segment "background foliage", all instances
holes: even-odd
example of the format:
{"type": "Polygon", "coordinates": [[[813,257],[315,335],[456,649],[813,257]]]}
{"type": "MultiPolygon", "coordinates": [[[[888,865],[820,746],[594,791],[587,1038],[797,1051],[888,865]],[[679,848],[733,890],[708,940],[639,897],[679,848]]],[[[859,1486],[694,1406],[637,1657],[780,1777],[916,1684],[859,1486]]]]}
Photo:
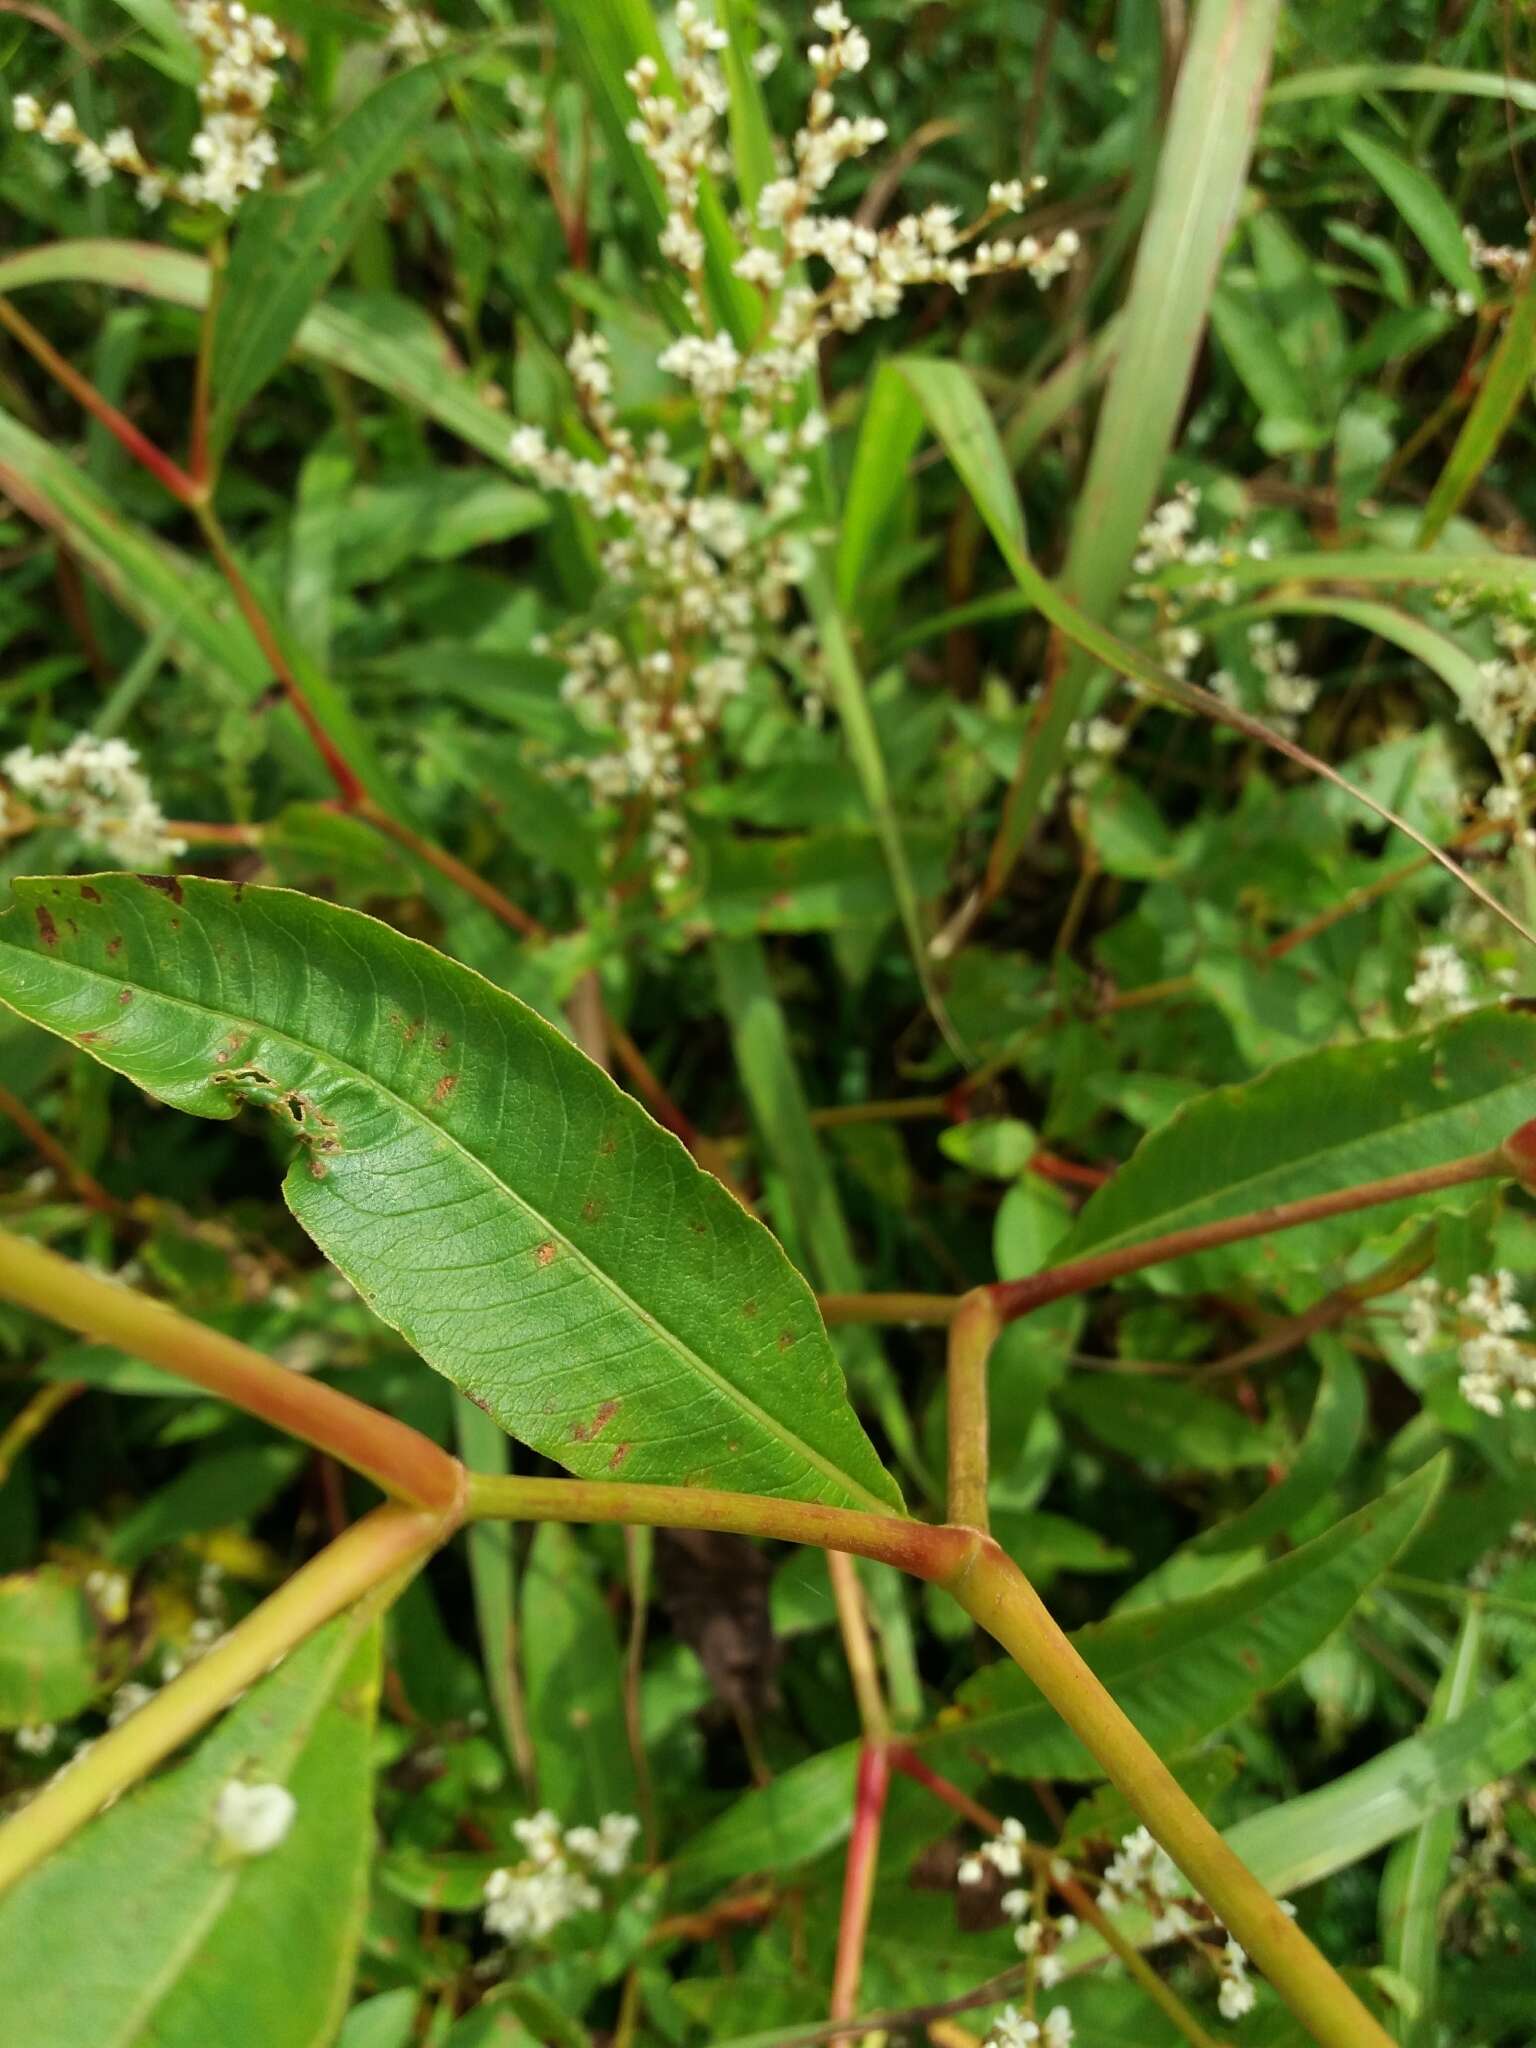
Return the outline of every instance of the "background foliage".
{"type": "MultiPolygon", "coordinates": [[[[575,334],[606,343],[618,419],[704,460],[696,398],[657,364],[689,313],[654,243],[667,204],[626,130],[633,57],[676,45],[638,0],[455,3],[421,63],[395,11],[281,0],[280,170],[224,235],[205,211],[142,215],[122,180],[93,189],[31,133],[3,138],[1,291],[162,450],[185,453],[203,337],[222,526],[362,804],[337,792],[193,517],[18,344],[0,353],[0,715],[7,749],[128,738],[197,875],[285,885],[422,938],[533,1006],[520,1057],[563,1059],[569,1031],[734,1181],[817,1289],[952,1292],[1119,1242],[1475,1151],[1535,1113],[1528,946],[1411,841],[1252,729],[1277,723],[1531,923],[1530,360],[1530,10],[1510,5],[928,5],[862,0],[874,60],[844,95],[890,134],[830,188],[834,211],[979,210],[990,180],[1048,174],[1035,218],[1082,243],[1064,277],[915,289],[895,320],[832,336],[819,355],[829,436],[808,458],[793,586],[679,800],[689,865],[668,879],[640,807],[559,771],[602,750],[562,680],[573,638],[631,630],[591,512],[508,453],[515,423],[583,456],[597,445],[564,358],[575,334]],[[1130,688],[1040,617],[1040,576],[1123,647],[1248,715],[1244,730],[1130,688]],[[517,930],[422,850],[441,846],[524,914],[517,930]]],[[[0,2001],[34,2046],[204,2038],[367,2047],[776,2040],[825,2016],[859,1728],[821,1558],[715,1540],[478,1528],[377,1617],[334,1623],[200,1745],[0,1909],[0,2001]],[[637,1812],[646,1852],[607,1904],[509,1959],[480,1924],[484,1883],[538,1803],[574,1824],[637,1812]],[[219,1866],[186,1818],[232,1768],[291,1786],[300,1817],[278,1856],[219,1866]],[[119,1889],[154,1871],[154,1937],[125,1955],[97,1941],[119,1889]],[[281,1994],[254,1996],[253,1927],[283,1950],[281,1994]],[[150,1953],[195,1961],[135,2002],[150,1953]]],[[[1326,1950],[1372,1978],[1416,2048],[1525,2041],[1536,1905],[1536,1419],[1467,1400],[1480,1277],[1531,1270],[1530,1205],[1474,1188],[1182,1261],[1015,1325],[994,1358],[993,1522],[1103,1678],[1326,1950]]],[[[363,1503],[336,1468],[145,1366],[0,1305],[1,1800],[16,1801],[240,1615],[363,1503]]],[[[377,1318],[296,1228],[326,1205],[286,1115],[269,1053],[233,1121],[174,1116],[175,1043],[102,1065],[40,1029],[13,960],[0,1036],[0,1203],[5,1219],[399,1415],[482,1466],[542,1471],[541,1381],[489,1404],[519,1445],[420,1363],[435,1335],[386,1299],[377,1318]]],[[[1044,1839],[1111,1845],[1130,1823],[1030,1686],[916,1586],[863,1572],[894,1723],[936,1770],[1044,1839]]],[[[73,0],[0,15],[7,86],[182,151],[197,59],[169,6],[73,0]]],[[[1016,1962],[1009,1934],[960,1902],[953,1815],[894,1784],[862,1985],[869,2009],[942,2002],[1016,1962]]],[[[828,1485],[937,1512],[945,1424],[936,1334],[902,1326],[831,1333],[888,1480],[839,1416],[792,1415],[828,1485]]],[[[727,5],[730,184],[750,198],[805,106],[807,21],[767,5],[727,5]]],[[[274,1043],[303,1010],[340,913],[288,899],[257,978],[274,1043]]],[[[1085,2043],[1172,2039],[1123,1978],[1087,1970],[1059,1987],[1085,2043]]],[[[102,866],[101,845],[10,804],[5,879],[102,866]]],[[[711,301],[727,325],[751,316],[720,194],[701,209],[711,301]]],[[[495,1166],[557,1182],[527,1109],[501,1102],[495,1166]]],[[[157,895],[121,972],[146,989],[171,959],[157,895]]],[[[766,1490],[806,1488],[776,1423],[750,1442],[766,1490]]],[[[695,1335],[708,1320],[702,1282],[638,1278],[695,1335]]],[[[315,1003],[339,1071],[358,1062],[358,1011],[315,1003]]],[[[413,1015],[382,936],[369,1015],[413,1015]]],[[[1266,1990],[1237,2041],[1302,2039],[1266,1990]]],[[[619,1313],[595,1281],[543,1338],[619,1313]]],[[[771,1264],[772,1311],[813,1321],[802,1288],[771,1264]]],[[[502,1029],[488,997],[453,1020],[473,1044],[502,1029]]],[[[562,1458],[601,1473],[606,1443],[562,1458]]]]}

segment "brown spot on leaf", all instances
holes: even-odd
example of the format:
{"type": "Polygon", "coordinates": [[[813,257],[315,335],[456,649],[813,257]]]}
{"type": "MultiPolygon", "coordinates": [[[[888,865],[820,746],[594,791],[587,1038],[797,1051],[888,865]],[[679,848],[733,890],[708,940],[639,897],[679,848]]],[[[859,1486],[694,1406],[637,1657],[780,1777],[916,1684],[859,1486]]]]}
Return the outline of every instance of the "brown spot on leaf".
{"type": "Polygon", "coordinates": [[[443,1031],[433,1040],[434,1048],[441,1052],[447,1051],[452,1044],[451,1036],[447,1031],[443,1031]]]}
{"type": "Polygon", "coordinates": [[[741,1309],[743,1316],[749,1319],[755,1318],[759,1312],[759,1305],[755,1298],[743,1302],[741,1309]]]}
{"type": "Polygon", "coordinates": [[[46,906],[40,904],[35,907],[35,917],[41,939],[46,946],[53,947],[58,943],[58,932],[53,916],[46,906]]]}
{"type": "Polygon", "coordinates": [[[611,1135],[605,1135],[598,1145],[599,1155],[610,1156],[616,1151],[616,1139],[611,1135]]]}
{"type": "Polygon", "coordinates": [[[144,885],[165,894],[175,903],[179,905],[183,902],[183,889],[180,881],[175,875],[153,874],[144,873],[136,876],[144,885]]]}
{"type": "Polygon", "coordinates": [[[627,1441],[616,1446],[608,1461],[608,1471],[613,1472],[618,1471],[631,1454],[634,1445],[627,1441]]]}
{"type": "Polygon", "coordinates": [[[786,1352],[791,1348],[796,1340],[794,1336],[790,1331],[785,1330],[778,1333],[777,1347],[781,1353],[786,1352]]]}
{"type": "Polygon", "coordinates": [[[89,883],[81,884],[80,895],[82,900],[100,904],[102,900],[99,892],[94,889],[89,883]]]}
{"type": "Polygon", "coordinates": [[[556,1245],[551,1241],[544,1241],[536,1247],[534,1255],[536,1263],[540,1268],[544,1268],[551,1264],[556,1256],[556,1245]]]}
{"type": "Polygon", "coordinates": [[[433,1104],[443,1104],[452,1093],[458,1084],[459,1078],[458,1074],[446,1073],[437,1081],[432,1093],[433,1104]]]}
{"type": "Polygon", "coordinates": [[[574,1441],[584,1443],[593,1441],[613,1418],[621,1405],[616,1398],[610,1398],[599,1405],[590,1422],[577,1422],[572,1426],[571,1435],[574,1441]]]}
{"type": "Polygon", "coordinates": [[[109,937],[105,949],[108,957],[115,957],[121,950],[124,942],[121,934],[109,937]]]}
{"type": "Polygon", "coordinates": [[[131,988],[125,987],[119,991],[118,1001],[120,1005],[127,1005],[133,1000],[134,992],[131,988]]]}
{"type": "Polygon", "coordinates": [[[584,1203],[581,1212],[583,1220],[589,1223],[595,1223],[599,1218],[602,1212],[601,1204],[594,1198],[589,1197],[584,1203]]]}

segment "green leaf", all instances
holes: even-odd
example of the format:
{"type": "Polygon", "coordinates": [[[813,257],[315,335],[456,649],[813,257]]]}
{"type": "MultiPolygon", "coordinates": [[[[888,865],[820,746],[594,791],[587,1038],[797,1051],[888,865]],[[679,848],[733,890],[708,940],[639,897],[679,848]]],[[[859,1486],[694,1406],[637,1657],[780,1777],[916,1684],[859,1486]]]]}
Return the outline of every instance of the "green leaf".
{"type": "Polygon", "coordinates": [[[9,2038],[41,2048],[209,2048],[210,2014],[217,2014],[219,2048],[327,2048],[342,2020],[362,1926],[373,1830],[370,1750],[379,1678],[378,1628],[355,1615],[324,1628],[253,1689],[183,1765],[130,1793],[27,1876],[0,1903],[0,1999],[9,2038]],[[237,1857],[222,1847],[214,1819],[220,1790],[232,1779],[286,1786],[297,1805],[286,1839],[265,1855],[237,1857]]]}
{"type": "Polygon", "coordinates": [[[303,1446],[282,1440],[238,1447],[195,1460],[162,1488],[149,1494],[113,1531],[107,1553],[120,1565],[135,1567],[156,1549],[205,1531],[232,1526],[252,1519],[295,1477],[306,1456],[303,1446]]]}
{"type": "Polygon", "coordinates": [[[947,1128],[939,1135],[939,1149],[949,1158],[978,1174],[1012,1180],[1024,1170],[1038,1147],[1037,1134],[1031,1126],[1016,1118],[1002,1117],[966,1121],[947,1128]]]}
{"type": "Polygon", "coordinates": [[[1230,1471],[1272,1462],[1285,1445],[1274,1426],[1261,1427],[1238,1409],[1182,1382],[1131,1375],[1104,1373],[1079,1376],[1066,1382],[1055,1397],[1057,1405],[1108,1445],[1133,1461],[1174,1470],[1230,1471]]]}
{"type": "Polygon", "coordinates": [[[1367,1857],[1448,1806],[1501,1776],[1522,1771],[1536,1752],[1536,1663],[1534,1659],[1516,1676],[1469,1705],[1455,1719],[1392,1746],[1330,1785],[1246,1818],[1227,1832],[1228,1844],[1278,1896],[1290,1893],[1367,1857]]]}
{"type": "Polygon", "coordinates": [[[1344,128],[1339,139],[1378,184],[1434,262],[1453,290],[1469,292],[1479,302],[1483,296],[1480,279],[1472,264],[1457,213],[1429,176],[1359,129],[1344,128]]]}
{"type": "Polygon", "coordinates": [[[536,1529],[522,1586],[522,1633],[528,1723],[536,1752],[540,1798],[569,1822],[597,1822],[606,1811],[635,1812],[637,1800],[635,1774],[625,1727],[623,1658],[598,1576],[577,1534],[560,1524],[544,1523],[536,1529]]]}
{"type": "MultiPolygon", "coordinates": [[[[1073,1644],[1141,1731],[1162,1755],[1177,1755],[1228,1724],[1256,1697],[1274,1688],[1335,1630],[1409,1540],[1437,1493],[1445,1469],[1441,1461],[1417,1471],[1379,1499],[1267,1568],[1195,1599],[1138,1612],[1077,1632],[1073,1644]]],[[[965,1720],[923,1747],[935,1762],[949,1750],[980,1751],[998,1768],[1024,1775],[1090,1780],[1103,1774],[1095,1761],[1016,1667],[998,1663],[962,1685],[957,1704],[965,1720]]]]}
{"type": "Polygon", "coordinates": [[[880,543],[891,535],[902,496],[910,489],[908,467],[923,432],[923,414],[906,379],[894,364],[884,363],[871,384],[857,438],[851,473],[845,490],[834,568],[837,601],[846,613],[854,605],[861,583],[873,564],[880,543]]]}
{"type": "Polygon", "coordinates": [[[103,875],[90,880],[22,880],[0,925],[0,999],[179,1109],[225,1119],[246,1103],[275,1112],[299,1143],[283,1189],[295,1216],[382,1317],[514,1434],[580,1474],[725,1487],[889,1509],[900,1501],[851,1411],[812,1297],[767,1231],[552,1026],[469,970],[357,913],[283,891],[203,881],[103,875]]]}
{"type": "Polygon", "coordinates": [[[1312,1349],[1322,1359],[1322,1373],[1306,1430],[1286,1473],[1255,1500],[1248,1509],[1204,1532],[1190,1547],[1199,1554],[1229,1554],[1260,1545],[1283,1533],[1320,1501],[1347,1471],[1358,1446],[1366,1419],[1366,1388],[1363,1373],[1350,1352],[1337,1337],[1321,1331],[1311,1338],[1312,1349]]]}
{"type": "MultiPolygon", "coordinates": [[[[1148,1136],[1124,1168],[1092,1196],[1057,1256],[1064,1261],[1207,1222],[1449,1161],[1497,1145],[1536,1112],[1536,1017],[1487,1009],[1410,1037],[1322,1050],[1290,1061],[1251,1081],[1208,1092],[1148,1136]]],[[[1395,1204],[1286,1233],[1257,1255],[1259,1260],[1316,1258],[1396,1223],[1411,1205],[1395,1204]]],[[[1219,1253],[1180,1263],[1180,1275],[1212,1275],[1226,1255],[1219,1253]]],[[[1255,1271],[1255,1253],[1239,1247],[1243,1271],[1255,1271]]]]}
{"type": "Polygon", "coordinates": [[[918,357],[901,357],[889,367],[913,392],[932,431],[939,438],[965,487],[1006,558],[1028,554],[1027,534],[1022,510],[1007,457],[993,419],[970,372],[958,363],[918,357]]]}
{"type": "Polygon", "coordinates": [[[348,114],[315,150],[310,175],[288,191],[259,194],[245,203],[234,239],[223,297],[218,311],[211,365],[212,408],[209,431],[216,446],[225,444],[241,411],[282,364],[307,313],[349,254],[352,244],[377,202],[378,189],[394,172],[443,97],[448,80],[442,63],[435,61],[395,74],[348,114]]]}
{"type": "MultiPolygon", "coordinates": [[[[0,412],[0,485],[15,504],[62,540],[125,614],[162,639],[166,651],[189,676],[206,681],[217,699],[243,707],[251,704],[271,686],[271,668],[220,578],[124,517],[85,472],[4,412],[0,412]]],[[[379,769],[369,735],[336,685],[292,646],[287,651],[317,717],[339,750],[381,801],[390,799],[388,782],[379,769]]],[[[303,776],[324,779],[290,709],[275,712],[303,776]]]]}
{"type": "Polygon", "coordinates": [[[673,1860],[674,1875],[689,1897],[710,1892],[738,1877],[760,1871],[780,1871],[809,1861],[846,1838],[851,1823],[859,1745],[851,1742],[823,1751],[779,1773],[771,1782],[752,1788],[691,1838],[673,1860]]]}
{"type": "MultiPolygon", "coordinates": [[[[1075,507],[1061,590],[1094,622],[1110,617],[1131,569],[1138,533],[1159,491],[1204,338],[1208,310],[1245,186],[1279,14],[1278,0],[1248,0],[1243,6],[1204,5],[1195,11],[1180,68],[1089,463],[1075,507]]],[[[1011,858],[1021,846],[1049,781],[1059,768],[1070,725],[1080,714],[1095,664],[1079,653],[1053,688],[1014,785],[1002,850],[1011,858]]]]}
{"type": "MultiPolygon", "coordinates": [[[[885,925],[897,910],[889,867],[879,838],[866,830],[827,830],[809,834],[747,838],[718,832],[704,839],[707,861],[703,913],[716,932],[731,937],[769,931],[811,931],[861,924],[885,925]]],[[[939,835],[931,829],[903,834],[904,858],[909,854],[919,882],[935,887],[943,874],[943,847],[939,835]]]]}
{"type": "Polygon", "coordinates": [[[349,2010],[335,2048],[410,2048],[416,2037],[415,2023],[419,2001],[417,1992],[410,1988],[399,1988],[364,2000],[349,2010]]]}
{"type": "Polygon", "coordinates": [[[1518,409],[1528,396],[1536,363],[1536,263],[1528,263],[1502,336],[1486,368],[1476,396],[1424,510],[1419,535],[1420,545],[1429,546],[1459,509],[1493,459],[1518,409]]]}
{"type": "MultiPolygon", "coordinates": [[[[863,1292],[865,1283],[835,1180],[814,1129],[788,1033],[761,944],[754,938],[718,939],[712,945],[712,959],[737,1067],[767,1154],[784,1177],[788,1213],[779,1223],[799,1244],[820,1287],[833,1293],[863,1292]]],[[[909,1470],[917,1463],[913,1433],[904,1400],[873,1330],[855,1325],[841,1333],[841,1350],[856,1388],[872,1400],[897,1453],[909,1470]]]]}
{"type": "MultiPolygon", "coordinates": [[[[1458,1816],[1453,1806],[1442,1807],[1394,1846],[1383,1873],[1379,1907],[1384,1960],[1401,1975],[1417,1995],[1417,2015],[1402,2022],[1397,2033],[1405,2048],[1433,2048],[1438,2035],[1436,2001],[1440,1947],[1439,1913],[1441,1896],[1447,1887],[1458,1833],[1458,1816]]],[[[1453,1722],[1467,1710],[1479,1687],[1482,1637],[1482,1609],[1469,1603],[1453,1653],[1444,1670],[1424,1725],[1427,1732],[1453,1722]]]]}
{"type": "Polygon", "coordinates": [[[0,1729],[68,1720],[88,1706],[101,1688],[99,1635],[92,1607],[80,1585],[59,1566],[45,1564],[36,1570],[0,1578],[0,1729]]]}
{"type": "MultiPolygon", "coordinates": [[[[457,366],[448,337],[424,312],[401,297],[386,293],[337,292],[307,313],[292,343],[295,354],[367,382],[437,423],[491,459],[508,466],[509,420],[505,411],[486,402],[478,385],[457,366]]],[[[210,295],[207,263],[187,253],[129,241],[81,239],[46,243],[0,259],[0,291],[82,279],[140,293],[200,311],[210,295]]]]}

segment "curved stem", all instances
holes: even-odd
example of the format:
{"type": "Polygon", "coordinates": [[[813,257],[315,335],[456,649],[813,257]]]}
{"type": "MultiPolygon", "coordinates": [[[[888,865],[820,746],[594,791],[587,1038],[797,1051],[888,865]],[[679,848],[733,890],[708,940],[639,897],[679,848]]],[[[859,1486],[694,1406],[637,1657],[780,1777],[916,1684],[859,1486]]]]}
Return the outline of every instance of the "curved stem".
{"type": "Polygon", "coordinates": [[[944,1584],[966,1611],[1000,1643],[1092,1753],[1115,1786],[1323,2048],[1390,2048],[1390,2038],[1321,1954],[1222,1839],[1074,1649],[1019,1568],[990,1539],[980,1542],[960,1572],[944,1584]]]}
{"type": "Polygon", "coordinates": [[[1453,1161],[1207,1223],[1082,1258],[1016,1281],[997,1283],[989,1290],[1000,1315],[1007,1322],[1047,1303],[1094,1288],[1156,1264],[1376,1206],[1511,1173],[1517,1170],[1508,1147],[1500,1147],[1453,1161]]]}
{"type": "Polygon", "coordinates": [[[376,1509],[308,1563],[205,1656],[53,1778],[19,1813],[0,1828],[0,1894],[22,1877],[112,1800],[169,1756],[307,1635],[385,1582],[418,1566],[453,1530],[456,1518],[392,1505],[376,1509]]]}
{"type": "Polygon", "coordinates": [[[120,1282],[96,1274],[24,1238],[0,1230],[0,1296],[94,1340],[113,1345],[193,1383],[329,1454],[404,1501],[435,1510],[458,1509],[464,1472],[458,1460],[416,1430],[319,1381],[280,1366],[241,1343],[120,1282]]]}
{"type": "Polygon", "coordinates": [[[975,1532],[884,1515],[771,1497],[698,1488],[562,1478],[548,1479],[469,1473],[464,1514],[469,1521],[485,1518],[572,1523],[598,1523],[723,1531],[841,1551],[891,1564],[921,1579],[941,1582],[960,1569],[977,1540],[975,1532]]]}
{"type": "Polygon", "coordinates": [[[992,1349],[1003,1326],[991,1288],[982,1288],[965,1297],[950,1326],[947,1358],[948,1447],[948,1521],[986,1532],[989,1526],[987,1497],[989,1470],[988,1371],[992,1349]]]}

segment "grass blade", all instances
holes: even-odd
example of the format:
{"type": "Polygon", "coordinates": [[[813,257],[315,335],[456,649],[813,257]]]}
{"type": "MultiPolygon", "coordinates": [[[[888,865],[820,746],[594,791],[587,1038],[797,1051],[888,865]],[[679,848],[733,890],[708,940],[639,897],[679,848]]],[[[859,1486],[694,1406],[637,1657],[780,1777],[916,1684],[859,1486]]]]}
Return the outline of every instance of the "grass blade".
{"type": "MultiPolygon", "coordinates": [[[[1150,510],[1174,439],[1206,326],[1211,297],[1248,169],[1279,11],[1278,0],[1202,0],[1181,68],[1148,216],[1137,255],[1120,337],[1075,518],[1061,586],[1076,607],[1096,621],[1107,617],[1128,576],[1140,528],[1150,510]]],[[[1051,689],[1044,713],[1030,731],[988,874],[994,889],[1014,862],[1063,753],[1069,727],[1079,714],[1094,664],[1078,655],[1051,689]]]]}

